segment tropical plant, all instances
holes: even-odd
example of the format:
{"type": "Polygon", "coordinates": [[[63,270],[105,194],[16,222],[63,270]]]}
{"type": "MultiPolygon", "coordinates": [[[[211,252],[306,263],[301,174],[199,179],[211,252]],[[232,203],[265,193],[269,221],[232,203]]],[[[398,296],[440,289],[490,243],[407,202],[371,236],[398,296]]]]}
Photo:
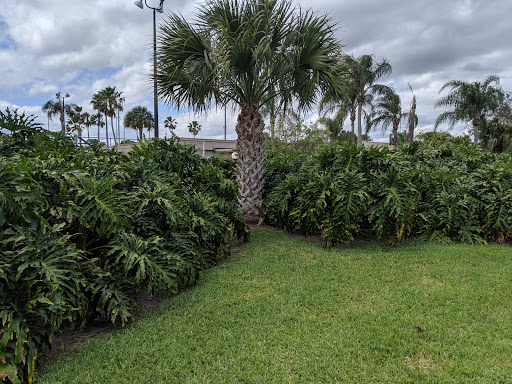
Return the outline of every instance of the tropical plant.
{"type": "Polygon", "coordinates": [[[143,130],[145,127],[148,131],[154,128],[154,119],[152,113],[144,106],[135,106],[127,112],[124,118],[124,126],[138,130],[138,139],[141,140],[143,139],[143,130]]]}
{"type": "Polygon", "coordinates": [[[504,119],[500,118],[493,118],[492,120],[484,122],[481,126],[480,134],[481,144],[482,147],[494,153],[512,152],[512,122],[506,123],[504,119]]]}
{"type": "Polygon", "coordinates": [[[100,129],[105,126],[105,124],[102,119],[102,115],[100,111],[96,112],[98,113],[92,114],[91,119],[91,124],[97,126],[97,141],[100,142],[100,129]]]}
{"type": "Polygon", "coordinates": [[[201,129],[201,125],[196,121],[192,121],[192,122],[188,124],[188,129],[191,134],[192,132],[194,139],[201,129]]]}
{"type": "Polygon", "coordinates": [[[319,119],[319,123],[323,124],[329,132],[331,136],[331,140],[339,140],[343,131],[343,123],[345,119],[345,112],[340,108],[337,113],[332,117],[323,116],[319,119]]]}
{"type": "Polygon", "coordinates": [[[348,67],[348,74],[350,86],[355,92],[355,100],[357,104],[357,118],[358,122],[357,141],[358,146],[362,144],[362,119],[363,107],[371,102],[371,96],[384,93],[389,92],[390,88],[384,85],[375,83],[381,78],[391,73],[392,67],[386,59],[376,63],[372,55],[363,55],[355,59],[353,56],[347,56],[345,60],[348,67]]]}
{"type": "Polygon", "coordinates": [[[100,112],[105,116],[105,120],[106,136],[107,145],[109,145],[108,132],[108,117],[110,117],[111,122],[111,126],[114,142],[116,144],[116,137],[114,128],[113,119],[116,115],[116,111],[118,111],[121,106],[120,99],[122,92],[117,91],[115,87],[109,86],[95,93],[92,98],[91,103],[94,109],[98,110],[100,112]]]}
{"type": "Polygon", "coordinates": [[[406,142],[410,144],[414,141],[414,131],[418,124],[418,117],[416,113],[416,96],[415,96],[411,86],[408,84],[411,91],[413,97],[411,103],[410,109],[408,113],[408,118],[407,125],[408,129],[407,138],[406,142]]]}
{"type": "Polygon", "coordinates": [[[408,113],[402,110],[400,97],[393,89],[387,89],[375,100],[375,104],[372,109],[369,125],[373,127],[381,126],[384,133],[390,125],[392,128],[392,132],[390,136],[390,144],[397,145],[398,143],[398,130],[402,119],[408,116],[408,113]]]}
{"type": "Polygon", "coordinates": [[[78,138],[78,142],[80,142],[81,141],[82,133],[83,115],[82,117],[82,107],[80,106],[73,106],[75,107],[71,109],[69,114],[69,118],[67,124],[67,130],[77,132],[78,138]]]}
{"type": "Polygon", "coordinates": [[[260,109],[273,100],[296,100],[298,108],[307,108],[312,106],[319,91],[325,91],[332,88],[340,93],[343,83],[341,76],[340,46],[334,35],[334,28],[328,17],[319,15],[311,11],[298,11],[289,1],[261,0],[234,1],[230,0],[215,0],[208,3],[198,11],[195,24],[190,23],[179,15],[173,15],[161,25],[159,41],[157,77],[160,97],[168,103],[175,103],[179,108],[190,107],[196,111],[203,111],[215,103],[220,106],[229,101],[240,108],[237,126],[239,165],[237,177],[241,198],[241,210],[246,217],[254,218],[259,216],[264,180],[263,152],[264,148],[264,123],[260,109]]]}
{"type": "Polygon", "coordinates": [[[52,117],[59,115],[61,111],[59,110],[59,106],[55,101],[51,100],[49,100],[42,106],[42,110],[45,115],[47,116],[48,122],[48,130],[50,130],[49,124],[52,119],[52,117]]]}
{"type": "Polygon", "coordinates": [[[87,128],[87,136],[89,142],[90,140],[90,127],[95,124],[90,113],[86,112],[85,112],[83,113],[82,114],[82,122],[85,128],[87,128]]]}
{"type": "Polygon", "coordinates": [[[164,125],[166,129],[168,129],[174,136],[174,131],[177,127],[177,122],[173,117],[169,116],[168,116],[164,122],[164,125]]]}
{"type": "Polygon", "coordinates": [[[124,324],[133,316],[138,291],[145,290],[150,294],[174,293],[198,279],[200,270],[212,266],[228,253],[234,237],[247,238],[248,229],[238,208],[236,182],[224,176],[218,166],[200,159],[191,148],[179,145],[177,140],[141,142],[129,156],[113,151],[105,151],[95,143],[90,147],[76,147],[70,138],[61,133],[51,133],[42,129],[33,118],[9,110],[0,113],[0,125],[13,134],[0,134],[0,274],[0,377],[8,382],[32,382],[38,355],[44,345],[51,346],[52,336],[71,326],[78,327],[100,316],[109,318],[112,322],[124,324]]]}
{"type": "Polygon", "coordinates": [[[450,90],[449,94],[441,98],[436,102],[435,107],[447,107],[452,108],[452,110],[444,112],[436,118],[435,129],[441,124],[447,122],[451,128],[459,121],[467,122],[471,121],[472,125],[475,145],[479,140],[479,131],[483,123],[499,106],[499,101],[503,94],[499,86],[499,76],[491,75],[481,82],[476,81],[471,83],[457,80],[446,82],[439,91],[440,93],[449,87],[450,90]]]}

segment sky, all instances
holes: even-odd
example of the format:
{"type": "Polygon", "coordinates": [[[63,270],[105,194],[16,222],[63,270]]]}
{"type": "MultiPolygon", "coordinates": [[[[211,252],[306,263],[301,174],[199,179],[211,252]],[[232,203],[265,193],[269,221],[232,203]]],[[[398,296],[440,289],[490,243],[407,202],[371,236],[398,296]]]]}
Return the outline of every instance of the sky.
{"type": "MultiPolygon", "coordinates": [[[[58,92],[71,94],[65,101],[83,106],[83,110],[92,112],[90,101],[93,94],[107,86],[115,86],[125,98],[125,112],[137,105],[143,105],[153,112],[153,90],[149,75],[152,69],[152,12],[146,8],[142,10],[136,7],[132,0],[30,0],[22,2],[14,1],[0,8],[0,110],[10,107],[38,116],[38,121],[47,126],[47,119],[40,107],[58,92]]],[[[499,76],[503,90],[512,91],[512,0],[417,0],[405,2],[394,0],[318,0],[314,2],[294,0],[295,5],[329,15],[338,28],[336,33],[345,53],[353,55],[374,54],[377,62],[386,57],[394,71],[380,82],[394,88],[401,97],[403,109],[408,109],[412,99],[409,83],[417,99],[418,131],[432,131],[436,117],[445,110],[434,108],[441,86],[449,80],[480,81],[492,74],[499,76]]],[[[198,138],[224,138],[224,111],[214,109],[203,115],[196,115],[187,111],[177,111],[174,106],[159,103],[160,137],[169,136],[162,124],[167,116],[173,116],[178,122],[176,135],[189,138],[187,124],[196,119],[202,126],[198,138]]],[[[202,1],[164,0],[164,15],[157,14],[157,23],[166,19],[168,13],[177,12],[191,20],[202,1]]],[[[236,111],[227,110],[227,139],[235,139],[236,111]]],[[[370,134],[375,141],[386,141],[389,135],[378,130],[370,134]]],[[[304,116],[307,122],[317,121],[318,111],[314,109],[304,116]]],[[[135,130],[121,128],[121,136],[136,138],[135,130]]],[[[459,123],[450,133],[460,134],[469,127],[459,123]]],[[[57,117],[48,126],[55,131],[61,128],[57,117]]],[[[158,6],[159,0],[146,0],[150,6],[158,6]]],[[[350,130],[348,118],[344,128],[350,130]]]]}

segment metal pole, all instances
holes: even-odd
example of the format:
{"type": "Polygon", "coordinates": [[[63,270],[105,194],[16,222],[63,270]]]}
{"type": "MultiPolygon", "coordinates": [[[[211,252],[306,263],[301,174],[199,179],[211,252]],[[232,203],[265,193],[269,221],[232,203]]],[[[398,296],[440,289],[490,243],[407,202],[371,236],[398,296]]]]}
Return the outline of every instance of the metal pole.
{"type": "Polygon", "coordinates": [[[154,120],[155,138],[159,138],[158,121],[158,106],[157,85],[157,81],[156,77],[157,73],[157,68],[156,45],[156,9],[153,9],[153,44],[154,66],[154,120]]]}
{"type": "Polygon", "coordinates": [[[224,124],[224,140],[226,140],[227,125],[226,120],[227,122],[226,117],[226,106],[225,104],[224,119],[225,117],[224,121],[225,119],[224,124]]]}
{"type": "Polygon", "coordinates": [[[62,114],[63,118],[61,128],[62,132],[65,132],[65,100],[64,102],[65,98],[64,96],[62,99],[62,114]]]}

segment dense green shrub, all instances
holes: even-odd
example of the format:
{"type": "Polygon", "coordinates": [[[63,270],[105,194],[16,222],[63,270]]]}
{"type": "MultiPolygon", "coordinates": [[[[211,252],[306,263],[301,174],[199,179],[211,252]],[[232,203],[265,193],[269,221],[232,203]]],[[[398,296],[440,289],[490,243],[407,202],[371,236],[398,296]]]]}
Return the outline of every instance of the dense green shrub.
{"type": "Polygon", "coordinates": [[[503,242],[512,237],[512,157],[508,154],[498,155],[486,152],[479,147],[452,140],[432,150],[429,144],[418,142],[405,146],[401,145],[395,150],[357,147],[353,145],[327,145],[316,153],[308,157],[303,156],[300,163],[288,162],[286,158],[274,156],[267,163],[269,178],[265,195],[265,211],[267,222],[306,235],[321,234],[325,245],[350,242],[356,235],[374,237],[394,244],[409,236],[417,236],[425,240],[446,242],[457,241],[472,243],[491,241],[503,242]]]}
{"type": "Polygon", "coordinates": [[[129,155],[106,150],[97,144],[90,148],[76,148],[70,139],[60,134],[54,135],[32,126],[32,119],[9,111],[1,118],[9,123],[10,135],[0,134],[0,147],[7,149],[0,157],[0,375],[7,382],[33,382],[37,354],[43,345],[51,346],[52,336],[71,326],[78,327],[100,316],[107,316],[112,322],[123,324],[134,314],[137,293],[144,289],[150,294],[172,294],[196,280],[200,270],[211,266],[228,253],[234,237],[247,238],[249,231],[238,209],[236,182],[231,178],[229,165],[222,169],[216,164],[203,161],[192,150],[173,141],[140,142],[129,155]]]}

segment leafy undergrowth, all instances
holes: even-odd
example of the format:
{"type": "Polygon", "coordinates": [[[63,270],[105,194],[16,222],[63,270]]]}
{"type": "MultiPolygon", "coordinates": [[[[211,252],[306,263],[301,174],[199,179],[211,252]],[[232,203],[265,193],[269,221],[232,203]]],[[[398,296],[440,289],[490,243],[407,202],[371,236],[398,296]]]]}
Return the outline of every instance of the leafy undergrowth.
{"type": "Polygon", "coordinates": [[[243,246],[237,256],[215,268],[207,271],[197,285],[125,328],[101,334],[75,349],[62,352],[44,366],[39,383],[391,383],[510,383],[512,368],[512,248],[503,245],[473,246],[460,244],[442,245],[409,242],[393,248],[374,243],[327,249],[316,243],[288,236],[275,229],[254,230],[251,242],[243,246]]]}

